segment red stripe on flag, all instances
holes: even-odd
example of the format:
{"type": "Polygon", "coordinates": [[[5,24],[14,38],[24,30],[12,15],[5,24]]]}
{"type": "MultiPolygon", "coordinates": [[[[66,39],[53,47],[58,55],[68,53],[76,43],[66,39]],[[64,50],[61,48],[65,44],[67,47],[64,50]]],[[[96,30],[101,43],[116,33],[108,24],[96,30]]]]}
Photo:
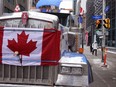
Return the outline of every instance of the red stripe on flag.
{"type": "Polygon", "coordinates": [[[0,26],[0,63],[2,63],[2,50],[3,38],[3,28],[5,28],[0,26]]]}
{"type": "Polygon", "coordinates": [[[84,11],[82,7],[80,7],[80,15],[83,15],[84,13],[84,11]]]}
{"type": "Polygon", "coordinates": [[[42,49],[41,62],[42,60],[41,65],[57,65],[60,58],[60,36],[61,32],[56,30],[56,32],[44,32],[43,37],[42,49]]]}

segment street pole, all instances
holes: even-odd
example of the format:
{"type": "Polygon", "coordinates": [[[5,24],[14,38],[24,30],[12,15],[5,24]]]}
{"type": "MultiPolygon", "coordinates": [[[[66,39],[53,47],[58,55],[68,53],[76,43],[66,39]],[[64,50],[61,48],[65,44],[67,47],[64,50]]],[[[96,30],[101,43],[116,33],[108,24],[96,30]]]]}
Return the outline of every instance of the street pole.
{"type": "Polygon", "coordinates": [[[106,33],[105,35],[106,31],[105,33],[105,27],[103,26],[103,22],[105,21],[103,21],[106,17],[105,11],[104,10],[106,6],[106,0],[101,0],[103,1],[102,5],[103,3],[102,16],[102,32],[103,36],[102,41],[102,63],[104,60],[104,53],[105,43],[105,39],[106,33]]]}
{"type": "Polygon", "coordinates": [[[82,48],[84,48],[84,46],[83,43],[84,45],[83,40],[83,29],[84,31],[83,27],[81,30],[82,38],[82,48]]]}
{"type": "Polygon", "coordinates": [[[71,32],[72,24],[72,18],[71,14],[72,10],[70,10],[69,13],[70,13],[69,18],[69,29],[71,32]]]}

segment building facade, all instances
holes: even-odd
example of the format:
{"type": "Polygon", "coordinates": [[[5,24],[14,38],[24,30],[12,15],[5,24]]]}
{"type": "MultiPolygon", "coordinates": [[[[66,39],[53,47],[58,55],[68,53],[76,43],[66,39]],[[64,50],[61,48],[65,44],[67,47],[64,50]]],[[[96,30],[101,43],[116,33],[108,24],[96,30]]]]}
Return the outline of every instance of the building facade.
{"type": "MultiPolygon", "coordinates": [[[[106,38],[105,42],[106,46],[112,47],[116,47],[116,20],[115,22],[116,18],[116,14],[115,16],[116,12],[116,7],[115,3],[116,5],[116,0],[105,0],[106,4],[105,2],[106,6],[105,7],[109,6],[110,7],[108,11],[106,13],[105,11],[106,17],[106,18],[110,18],[110,29],[106,29],[104,30],[108,32],[105,33],[109,32],[108,33],[106,36],[106,38]]],[[[102,15],[103,10],[102,6],[103,8],[103,3],[102,5],[103,1],[102,3],[103,0],[87,0],[87,6],[86,4],[87,8],[86,19],[87,17],[86,27],[88,31],[92,30],[93,29],[96,31],[97,29],[95,27],[95,20],[92,19],[92,16],[95,15],[102,15]],[[93,25],[93,27],[92,27],[92,23],[93,25]],[[91,26],[92,28],[91,30],[91,26]]],[[[101,29],[98,29],[102,31],[102,27],[101,29]]]]}
{"type": "Polygon", "coordinates": [[[93,18],[91,17],[95,15],[95,11],[94,0],[87,0],[86,7],[86,29],[88,32],[88,39],[87,43],[88,41],[87,45],[90,45],[88,46],[92,45],[93,40],[93,36],[94,32],[93,33],[95,26],[95,20],[91,19],[93,18]]]}
{"type": "Polygon", "coordinates": [[[87,20],[86,25],[86,29],[89,31],[91,31],[91,27],[96,24],[95,23],[95,22],[92,18],[93,15],[94,17],[95,9],[94,4],[94,0],[87,0],[86,9],[87,10],[86,13],[86,22],[87,20]]]}
{"type": "Polygon", "coordinates": [[[109,6],[110,8],[108,12],[106,12],[106,18],[110,18],[110,25],[111,23],[110,27],[111,26],[109,30],[108,28],[109,33],[108,38],[106,42],[107,45],[112,47],[116,47],[116,7],[115,3],[116,5],[116,0],[106,0],[106,6],[109,6]]]}
{"type": "Polygon", "coordinates": [[[10,13],[14,12],[14,10],[17,4],[20,6],[20,10],[23,11],[28,10],[28,3],[27,5],[28,0],[0,0],[0,8],[1,6],[0,15],[2,15],[4,13],[10,13]]]}

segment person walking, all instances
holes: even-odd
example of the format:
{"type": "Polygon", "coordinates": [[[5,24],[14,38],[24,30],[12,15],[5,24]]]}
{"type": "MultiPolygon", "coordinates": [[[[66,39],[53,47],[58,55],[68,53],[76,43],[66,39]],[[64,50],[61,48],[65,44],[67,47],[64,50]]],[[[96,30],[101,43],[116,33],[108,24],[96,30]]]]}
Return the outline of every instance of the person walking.
{"type": "Polygon", "coordinates": [[[93,42],[92,47],[93,48],[92,51],[92,55],[96,54],[94,55],[97,56],[97,52],[98,46],[97,42],[93,42]]]}

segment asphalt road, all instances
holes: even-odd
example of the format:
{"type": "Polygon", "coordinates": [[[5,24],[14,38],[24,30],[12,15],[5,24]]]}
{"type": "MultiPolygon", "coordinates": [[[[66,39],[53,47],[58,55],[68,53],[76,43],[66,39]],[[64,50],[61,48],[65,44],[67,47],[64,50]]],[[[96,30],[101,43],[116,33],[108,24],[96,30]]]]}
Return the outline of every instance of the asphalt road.
{"type": "Polygon", "coordinates": [[[102,54],[101,50],[98,50],[98,55],[96,56],[92,55],[92,53],[90,51],[90,47],[88,46],[84,46],[84,53],[88,59],[92,67],[93,73],[94,82],[90,84],[90,86],[88,87],[116,87],[116,53],[114,52],[115,53],[107,52],[106,62],[105,65],[107,65],[107,67],[104,67],[104,63],[105,62],[101,62],[102,58],[102,54]]]}

